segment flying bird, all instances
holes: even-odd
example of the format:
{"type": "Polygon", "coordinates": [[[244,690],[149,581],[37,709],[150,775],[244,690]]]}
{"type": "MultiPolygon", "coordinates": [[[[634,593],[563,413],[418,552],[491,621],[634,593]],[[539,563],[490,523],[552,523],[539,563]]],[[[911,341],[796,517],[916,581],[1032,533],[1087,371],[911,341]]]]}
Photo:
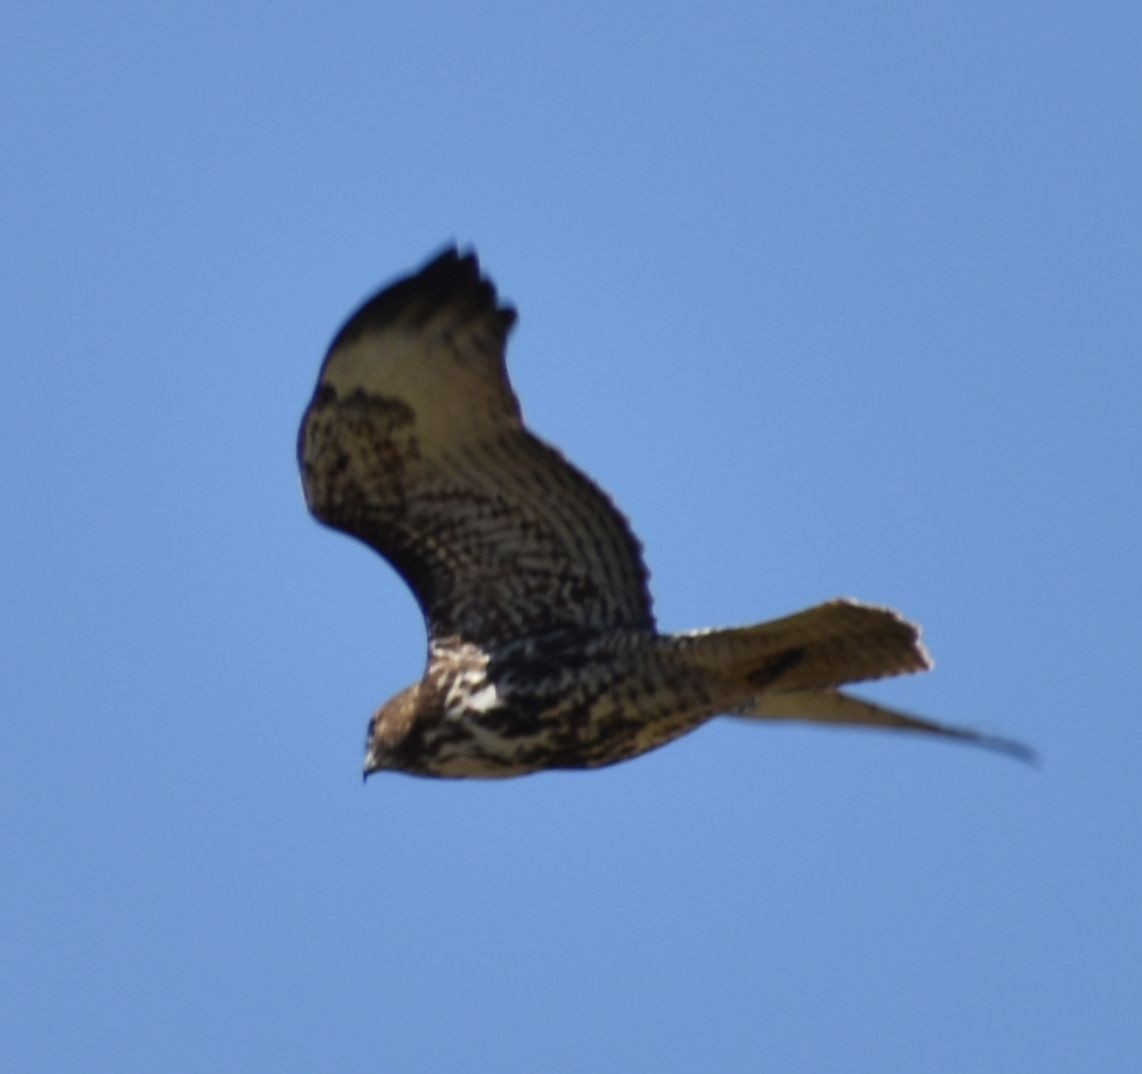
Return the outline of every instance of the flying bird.
{"type": "Polygon", "coordinates": [[[298,452],[305,499],[315,518],[364,542],[388,560],[410,586],[424,615],[429,642],[423,678],[382,705],[369,722],[364,775],[385,769],[433,777],[498,778],[551,769],[593,768],[625,761],[672,741],[721,714],[919,731],[1028,756],[1018,743],[898,712],[839,690],[845,684],[926,670],[931,666],[917,626],[890,609],[841,598],[756,626],[662,634],[656,628],[641,547],[622,514],[597,485],[525,426],[506,369],[506,343],[517,313],[499,300],[473,253],[450,248],[366,301],[338,331],[325,357],[314,394],[300,424],[298,452]]]}

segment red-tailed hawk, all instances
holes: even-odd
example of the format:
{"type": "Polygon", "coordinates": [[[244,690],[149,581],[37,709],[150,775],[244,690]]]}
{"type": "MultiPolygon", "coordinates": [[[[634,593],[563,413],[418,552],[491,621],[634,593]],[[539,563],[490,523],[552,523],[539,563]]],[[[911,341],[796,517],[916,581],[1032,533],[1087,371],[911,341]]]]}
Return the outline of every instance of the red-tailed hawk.
{"type": "Polygon", "coordinates": [[[597,767],[623,761],[669,742],[720,714],[923,731],[1024,755],[1021,745],[899,713],[839,691],[843,684],[924,670],[930,666],[916,626],[886,608],[840,599],[758,626],[667,635],[657,632],[639,543],[612,502],[592,481],[526,428],[505,367],[506,340],[517,316],[482,275],[476,257],[450,248],[414,274],[380,291],[352,316],[332,341],[299,433],[299,460],[307,505],[318,519],[361,540],[385,557],[413,589],[429,631],[424,678],[383,705],[370,722],[364,773],[385,769],[439,777],[509,777],[544,769],[597,767]]]}

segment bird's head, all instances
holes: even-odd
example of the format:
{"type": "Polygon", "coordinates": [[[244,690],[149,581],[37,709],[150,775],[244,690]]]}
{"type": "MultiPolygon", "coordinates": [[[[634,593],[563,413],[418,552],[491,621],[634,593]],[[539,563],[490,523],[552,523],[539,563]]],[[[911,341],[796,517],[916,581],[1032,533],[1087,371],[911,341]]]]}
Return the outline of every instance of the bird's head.
{"type": "Polygon", "coordinates": [[[370,720],[368,727],[364,768],[363,774],[365,778],[377,771],[386,770],[406,770],[408,766],[402,762],[402,757],[409,743],[416,718],[420,684],[415,684],[396,695],[381,706],[370,720]]]}

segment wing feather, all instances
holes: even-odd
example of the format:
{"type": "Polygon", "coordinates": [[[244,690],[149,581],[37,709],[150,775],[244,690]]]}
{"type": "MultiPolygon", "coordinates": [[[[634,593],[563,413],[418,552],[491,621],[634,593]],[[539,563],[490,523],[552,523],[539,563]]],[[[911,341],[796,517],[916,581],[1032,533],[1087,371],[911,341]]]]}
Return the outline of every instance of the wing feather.
{"type": "Polygon", "coordinates": [[[448,249],[414,275],[387,288],[361,306],[334,338],[299,433],[299,459],[307,504],[318,519],[363,541],[388,559],[415,592],[432,640],[457,639],[491,647],[528,634],[557,629],[599,631],[617,627],[653,629],[653,617],[640,545],[607,495],[556,451],[526,430],[506,372],[505,348],[516,312],[499,304],[492,284],[481,276],[476,256],[448,249]]]}

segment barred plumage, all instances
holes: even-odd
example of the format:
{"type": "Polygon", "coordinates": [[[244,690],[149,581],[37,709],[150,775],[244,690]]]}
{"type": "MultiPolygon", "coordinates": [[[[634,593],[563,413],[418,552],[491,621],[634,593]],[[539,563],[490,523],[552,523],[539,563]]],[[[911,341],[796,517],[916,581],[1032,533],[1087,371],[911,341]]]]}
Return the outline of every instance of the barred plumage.
{"type": "Polygon", "coordinates": [[[924,670],[929,664],[916,627],[888,609],[841,600],[758,626],[671,636],[657,634],[639,542],[604,492],[525,426],[507,375],[504,350],[516,311],[501,304],[474,256],[450,249],[366,302],[337,333],[299,432],[299,459],[307,504],[318,519],[359,539],[383,555],[406,580],[424,612],[430,642],[424,678],[381,707],[370,723],[365,772],[389,769],[430,776],[503,777],[549,768],[594,767],[623,761],[674,739],[720,713],[911,729],[939,734],[1021,754],[1022,746],[899,713],[838,692],[841,684],[924,670]]]}

